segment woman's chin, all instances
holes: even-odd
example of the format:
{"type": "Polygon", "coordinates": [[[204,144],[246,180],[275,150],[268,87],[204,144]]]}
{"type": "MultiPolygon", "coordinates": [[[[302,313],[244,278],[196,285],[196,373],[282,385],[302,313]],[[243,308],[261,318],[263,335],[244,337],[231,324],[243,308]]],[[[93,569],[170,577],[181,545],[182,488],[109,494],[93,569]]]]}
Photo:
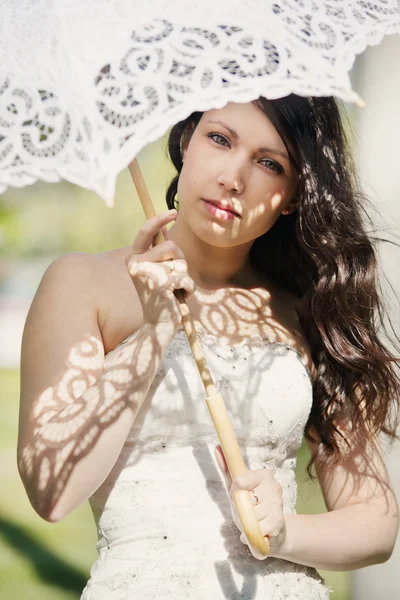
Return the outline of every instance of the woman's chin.
{"type": "Polygon", "coordinates": [[[223,248],[224,247],[228,248],[239,244],[238,240],[236,235],[226,227],[223,226],[217,222],[210,221],[204,223],[199,220],[191,228],[196,237],[209,245],[223,248]]]}

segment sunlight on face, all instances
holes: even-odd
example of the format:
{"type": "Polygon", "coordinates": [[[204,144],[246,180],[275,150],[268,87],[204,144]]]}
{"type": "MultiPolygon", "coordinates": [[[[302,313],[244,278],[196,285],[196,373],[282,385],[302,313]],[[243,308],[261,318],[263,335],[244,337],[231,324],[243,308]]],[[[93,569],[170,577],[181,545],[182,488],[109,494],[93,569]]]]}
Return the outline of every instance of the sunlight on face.
{"type": "Polygon", "coordinates": [[[181,218],[185,219],[194,233],[210,244],[227,247],[247,243],[262,235],[271,228],[292,197],[295,177],[285,145],[272,123],[262,111],[251,103],[228,103],[224,108],[205,111],[184,152],[185,161],[178,184],[181,218]],[[240,215],[228,220],[207,210],[205,199],[221,202],[240,215]]]}

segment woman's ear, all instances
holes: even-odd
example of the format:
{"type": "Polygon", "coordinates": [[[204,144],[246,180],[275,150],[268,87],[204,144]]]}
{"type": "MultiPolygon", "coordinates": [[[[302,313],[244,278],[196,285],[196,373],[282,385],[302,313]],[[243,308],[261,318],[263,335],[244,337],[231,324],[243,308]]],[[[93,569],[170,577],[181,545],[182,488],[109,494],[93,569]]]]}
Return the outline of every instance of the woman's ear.
{"type": "Polygon", "coordinates": [[[297,208],[297,201],[291,201],[286,207],[285,209],[281,211],[281,214],[284,215],[288,215],[295,211],[297,208]]]}

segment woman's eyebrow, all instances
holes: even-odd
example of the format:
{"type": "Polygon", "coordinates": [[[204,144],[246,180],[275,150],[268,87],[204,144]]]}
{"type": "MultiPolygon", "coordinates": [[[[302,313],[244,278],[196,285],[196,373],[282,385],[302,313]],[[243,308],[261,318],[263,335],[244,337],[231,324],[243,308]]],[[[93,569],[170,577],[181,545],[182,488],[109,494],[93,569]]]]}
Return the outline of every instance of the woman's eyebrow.
{"type": "MultiPolygon", "coordinates": [[[[257,150],[260,152],[267,152],[274,153],[283,157],[284,158],[289,161],[289,159],[288,155],[284,152],[275,148],[265,147],[261,147],[257,150]]],[[[206,123],[212,123],[219,124],[226,128],[231,134],[234,139],[239,139],[239,137],[236,131],[231,128],[226,124],[223,122],[219,120],[209,120],[211,121],[206,121],[206,123]]]]}

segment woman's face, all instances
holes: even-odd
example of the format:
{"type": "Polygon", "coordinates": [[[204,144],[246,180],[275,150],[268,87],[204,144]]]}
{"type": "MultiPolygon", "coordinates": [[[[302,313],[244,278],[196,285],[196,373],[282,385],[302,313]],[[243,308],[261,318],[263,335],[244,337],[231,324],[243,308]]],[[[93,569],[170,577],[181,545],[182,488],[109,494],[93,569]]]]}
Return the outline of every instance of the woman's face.
{"type": "Polygon", "coordinates": [[[203,114],[183,154],[185,160],[178,183],[179,213],[196,235],[209,244],[221,247],[231,247],[251,242],[270,229],[284,209],[293,209],[294,205],[289,203],[294,192],[296,175],[291,167],[286,148],[276,129],[263,112],[251,103],[229,103],[221,109],[213,109],[203,114]],[[238,212],[240,216],[227,220],[210,212],[209,205],[205,200],[218,201],[238,212]]]}

